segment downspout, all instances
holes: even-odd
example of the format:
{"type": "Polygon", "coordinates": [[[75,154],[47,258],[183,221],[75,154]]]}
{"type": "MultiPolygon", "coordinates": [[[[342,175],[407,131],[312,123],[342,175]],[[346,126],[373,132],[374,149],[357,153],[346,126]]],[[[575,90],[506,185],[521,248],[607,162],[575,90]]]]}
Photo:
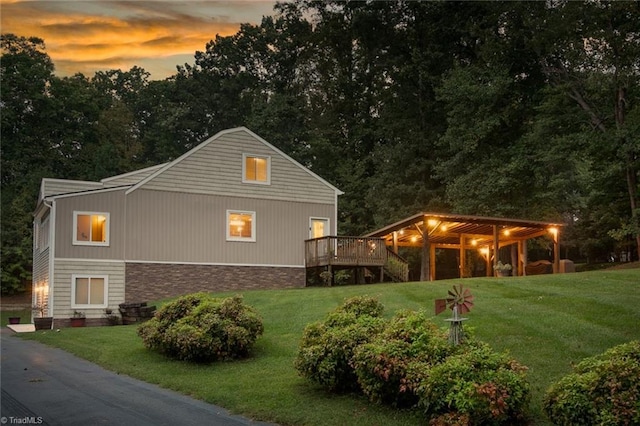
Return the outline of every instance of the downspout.
{"type": "Polygon", "coordinates": [[[45,198],[44,203],[50,210],[49,221],[49,263],[48,267],[49,273],[48,285],[49,289],[48,300],[48,316],[53,316],[54,298],[53,290],[54,268],[55,246],[56,211],[56,204],[54,199],[49,205],[45,198]]]}

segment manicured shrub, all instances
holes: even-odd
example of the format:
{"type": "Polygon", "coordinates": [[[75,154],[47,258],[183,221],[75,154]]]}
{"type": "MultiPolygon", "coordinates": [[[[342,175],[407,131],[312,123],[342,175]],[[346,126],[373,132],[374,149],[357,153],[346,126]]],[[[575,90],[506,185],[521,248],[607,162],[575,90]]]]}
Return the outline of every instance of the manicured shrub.
{"type": "Polygon", "coordinates": [[[640,341],[633,341],[607,350],[604,354],[584,359],[574,368],[574,372],[562,378],[548,389],[543,401],[545,413],[555,424],[564,425],[640,425],[640,341]]]}
{"type": "Polygon", "coordinates": [[[409,372],[416,369],[416,365],[420,364],[435,365],[457,348],[449,344],[447,338],[447,332],[440,329],[430,320],[425,312],[401,311],[387,324],[385,330],[371,341],[356,348],[352,362],[362,390],[372,401],[385,403],[398,407],[410,407],[416,404],[418,399],[414,392],[411,383],[414,378],[409,372]]]}
{"type": "Polygon", "coordinates": [[[493,352],[489,346],[470,337],[463,344],[455,346],[448,343],[448,331],[433,324],[425,312],[401,311],[389,321],[381,320],[382,308],[374,299],[348,301],[328,315],[325,321],[309,325],[305,330],[295,365],[301,374],[330,390],[361,391],[373,401],[398,407],[419,408],[424,412],[431,425],[448,425],[513,424],[524,419],[529,396],[529,386],[524,375],[527,369],[505,355],[493,352]]]}
{"type": "Polygon", "coordinates": [[[138,333],[146,347],[177,359],[198,362],[206,362],[246,357],[257,339],[263,332],[262,320],[251,306],[244,304],[241,296],[221,299],[214,298],[204,293],[198,293],[181,297],[161,308],[152,319],[139,326],[138,333]]]}
{"type": "Polygon", "coordinates": [[[333,391],[349,391],[358,389],[357,377],[350,363],[355,348],[371,339],[382,330],[385,321],[380,317],[384,307],[374,299],[366,297],[357,297],[348,300],[328,315],[325,321],[313,323],[305,328],[299,350],[294,363],[295,367],[301,375],[333,391]]]}
{"type": "Polygon", "coordinates": [[[506,354],[496,353],[486,344],[472,340],[459,346],[461,352],[448,357],[441,363],[415,373],[422,376],[414,390],[419,398],[418,406],[437,424],[443,418],[469,419],[469,424],[512,424],[523,420],[529,398],[530,389],[526,377],[526,368],[509,358],[506,354]]]}

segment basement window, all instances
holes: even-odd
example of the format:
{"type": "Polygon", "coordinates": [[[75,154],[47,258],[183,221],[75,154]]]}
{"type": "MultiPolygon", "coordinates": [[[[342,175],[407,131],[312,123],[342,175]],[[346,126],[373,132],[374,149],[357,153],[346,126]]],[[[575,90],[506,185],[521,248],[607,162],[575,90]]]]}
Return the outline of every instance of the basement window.
{"type": "Polygon", "coordinates": [[[108,283],[108,276],[104,275],[91,276],[87,275],[73,275],[72,280],[72,308],[78,308],[101,307],[106,307],[108,283]]]}

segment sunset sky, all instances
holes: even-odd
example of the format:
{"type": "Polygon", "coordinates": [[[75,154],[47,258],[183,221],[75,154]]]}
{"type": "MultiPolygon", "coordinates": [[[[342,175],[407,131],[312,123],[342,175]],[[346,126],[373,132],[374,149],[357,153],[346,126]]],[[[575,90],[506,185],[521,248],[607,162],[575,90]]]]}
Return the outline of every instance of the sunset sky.
{"type": "Polygon", "coordinates": [[[92,0],[48,0],[42,1],[0,0],[1,32],[27,37],[35,36],[45,40],[46,51],[55,64],[57,76],[67,76],[80,72],[90,77],[98,70],[120,69],[128,70],[136,64],[151,73],[151,79],[163,79],[176,73],[176,65],[194,62],[195,50],[203,51],[208,41],[215,38],[216,34],[229,35],[236,33],[241,23],[259,24],[263,15],[273,15],[274,0],[189,1],[157,0],[144,1],[92,0]]]}

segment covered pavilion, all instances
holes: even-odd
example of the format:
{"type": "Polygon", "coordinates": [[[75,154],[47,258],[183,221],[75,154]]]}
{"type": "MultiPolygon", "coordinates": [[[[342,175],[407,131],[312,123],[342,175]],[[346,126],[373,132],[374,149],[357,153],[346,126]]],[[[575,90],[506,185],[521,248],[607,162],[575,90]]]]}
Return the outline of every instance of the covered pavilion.
{"type": "Polygon", "coordinates": [[[441,248],[459,250],[459,262],[460,276],[463,278],[466,264],[467,250],[479,250],[486,262],[487,277],[493,275],[499,260],[499,249],[506,246],[512,246],[509,262],[513,265],[513,275],[525,275],[527,263],[527,240],[542,236],[549,236],[553,242],[553,273],[560,272],[560,258],[559,241],[562,224],[527,220],[440,213],[422,212],[365,235],[365,237],[375,237],[382,238],[390,249],[397,254],[400,246],[422,247],[422,256],[420,281],[434,281],[436,274],[436,249],[441,248]]]}

